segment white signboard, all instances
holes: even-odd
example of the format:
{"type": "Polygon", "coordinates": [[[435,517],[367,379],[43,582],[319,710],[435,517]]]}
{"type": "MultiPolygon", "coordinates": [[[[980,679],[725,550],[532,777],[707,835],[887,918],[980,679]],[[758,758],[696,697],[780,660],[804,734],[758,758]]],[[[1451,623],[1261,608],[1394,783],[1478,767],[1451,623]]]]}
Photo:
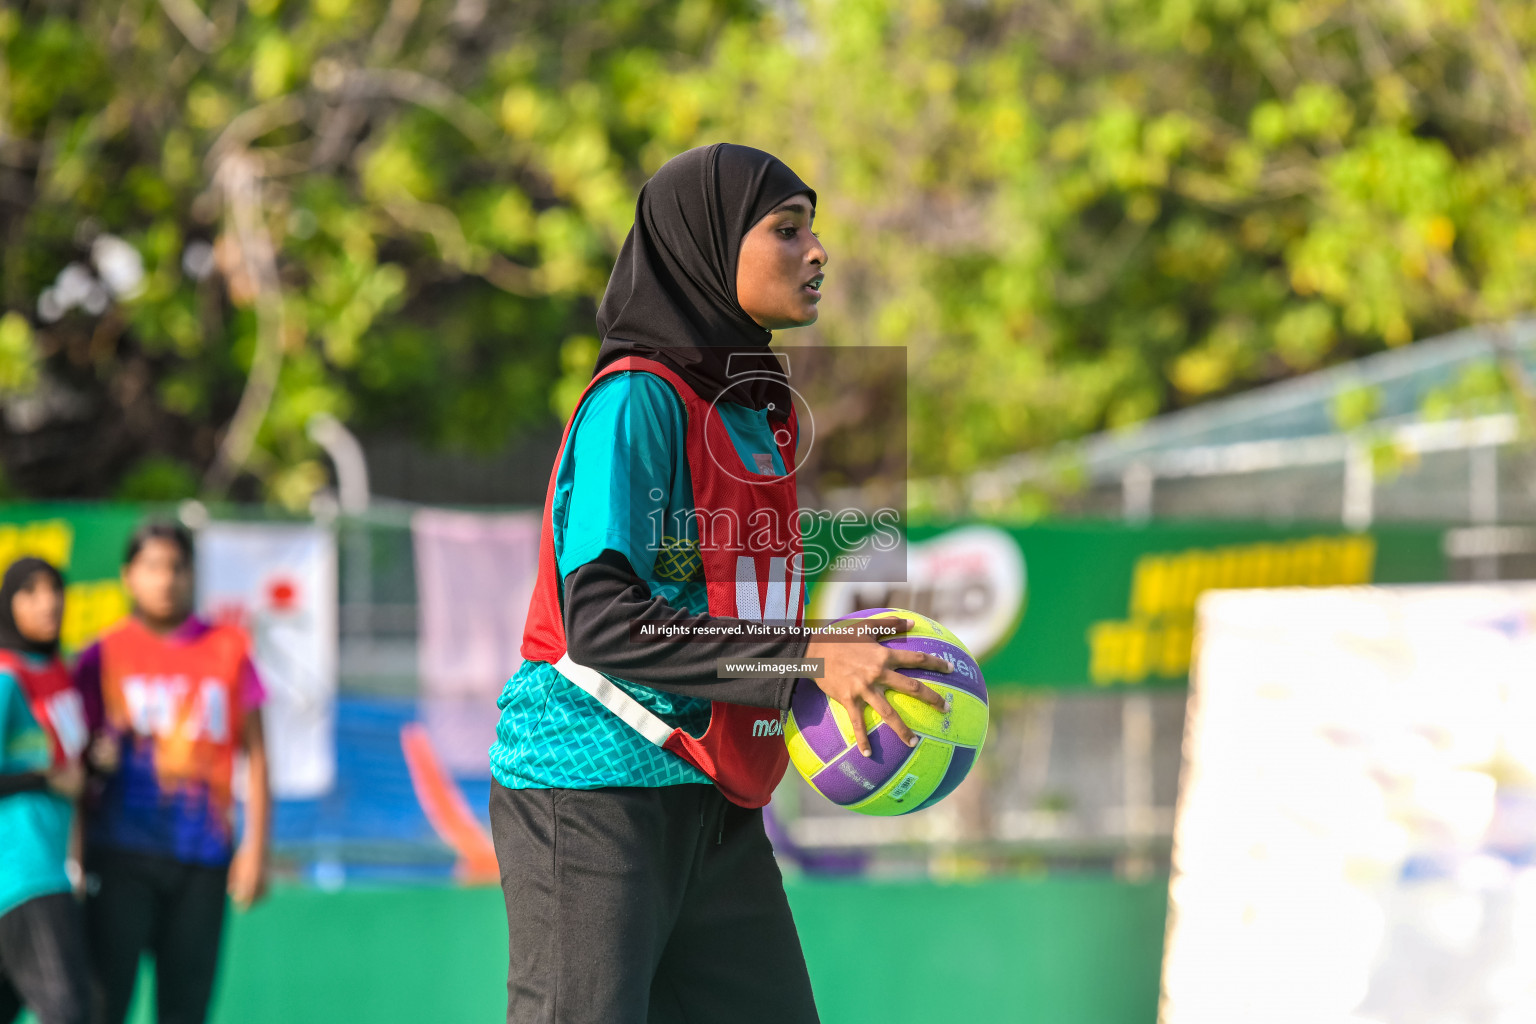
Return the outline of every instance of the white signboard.
{"type": "Polygon", "coordinates": [[[864,608],[893,607],[906,608],[934,618],[956,633],[978,660],[984,659],[1011,636],[1022,615],[1026,586],[1025,557],[1015,539],[1006,531],[983,524],[952,529],[926,540],[908,543],[906,581],[897,583],[871,582],[855,578],[850,574],[833,572],[816,587],[807,613],[810,618],[834,619],[864,608]]]}
{"type": "Polygon", "coordinates": [[[418,657],[422,686],[422,717],[432,745],[445,767],[456,775],[485,777],[489,772],[488,750],[495,740],[498,695],[521,663],[520,645],[537,572],[541,517],[539,513],[480,514],[431,509],[417,512],[411,517],[418,597],[418,657]]]}
{"type": "Polygon", "coordinates": [[[337,597],[335,540],[331,532],[311,525],[226,523],[214,522],[197,533],[197,591],[199,612],[213,619],[240,621],[252,636],[255,665],[269,696],[263,714],[274,795],[279,798],[313,798],[330,791],[335,777],[334,710],[337,676],[337,597]]]}
{"type": "Polygon", "coordinates": [[[1166,1024],[1513,1024],[1536,1016],[1536,584],[1224,592],[1202,599],[1179,804],[1160,1022],[1166,1024]]]}

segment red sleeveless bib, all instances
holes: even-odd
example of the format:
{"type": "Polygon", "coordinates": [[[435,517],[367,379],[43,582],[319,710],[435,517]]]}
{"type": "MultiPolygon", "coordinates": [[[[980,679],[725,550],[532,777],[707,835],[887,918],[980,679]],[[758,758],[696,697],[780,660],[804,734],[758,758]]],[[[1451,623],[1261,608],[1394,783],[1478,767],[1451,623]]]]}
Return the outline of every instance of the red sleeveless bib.
{"type": "Polygon", "coordinates": [[[82,700],[62,662],[57,658],[50,658],[45,667],[33,668],[28,659],[11,650],[0,650],[0,665],[16,674],[33,715],[50,737],[53,767],[59,768],[80,757],[88,741],[88,729],[82,700]]]}
{"type": "MultiPolygon", "coordinates": [[[[802,621],[799,526],[795,477],[797,424],[792,406],[775,433],[786,475],[757,475],[744,469],[721,416],[664,363],[630,355],[615,361],[595,376],[581,395],[583,400],[597,382],[612,373],[635,371],[652,373],[666,380],[684,402],[688,422],[686,448],[698,521],[699,548],[711,615],[762,621],[768,619],[802,621]]],[[[702,738],[669,726],[599,672],[572,662],[567,652],[562,613],[562,588],[553,545],[552,510],[560,462],[575,415],[568,422],[547,488],[536,581],[521,648],[523,658],[548,662],[644,737],[704,771],[731,802],[750,808],[765,806],[786,770],[788,757],[778,714],[768,709],[713,701],[710,723],[702,738]]]]}
{"type": "Polygon", "coordinates": [[[234,762],[245,723],[238,691],[241,669],[249,649],[244,631],[229,625],[214,625],[192,640],[176,641],[158,636],[131,617],[102,638],[102,693],[107,723],[114,729],[152,747],[155,774],[162,785],[171,788],[186,782],[205,784],[215,805],[226,810],[232,805],[231,788],[234,762]]]}

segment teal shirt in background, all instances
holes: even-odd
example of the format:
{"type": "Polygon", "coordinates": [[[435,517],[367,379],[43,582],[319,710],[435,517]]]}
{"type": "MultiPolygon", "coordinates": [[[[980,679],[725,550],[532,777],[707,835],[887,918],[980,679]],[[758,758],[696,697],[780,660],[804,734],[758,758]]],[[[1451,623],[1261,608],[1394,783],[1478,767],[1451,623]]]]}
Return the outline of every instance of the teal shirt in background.
{"type": "MultiPolygon", "coordinates": [[[[65,867],[73,809],[72,803],[47,790],[0,797],[0,917],[32,898],[71,890],[65,867]]],[[[0,668],[0,773],[46,772],[52,765],[51,737],[33,714],[19,680],[11,670],[0,668]]],[[[39,669],[46,663],[39,659],[39,669]]]]}
{"type": "MultiPolygon", "coordinates": [[[[708,597],[698,553],[691,475],[686,456],[687,416],[683,402],[666,381],[648,372],[619,372],[600,381],[579,405],[559,467],[551,516],[554,546],[560,579],[607,548],[623,553],[652,594],[695,614],[708,613],[708,597]]],[[[546,662],[524,661],[502,691],[496,741],[489,752],[493,778],[507,788],[597,788],[611,786],[651,787],[711,781],[702,771],[641,737],[546,662]]],[[[760,455],[770,455],[773,475],[786,472],[765,412],[721,402],[717,407],[734,445],[744,473],[758,473],[760,455]]],[[[668,725],[701,735],[710,719],[710,700],[671,695],[612,676],[608,677],[668,725]]]]}

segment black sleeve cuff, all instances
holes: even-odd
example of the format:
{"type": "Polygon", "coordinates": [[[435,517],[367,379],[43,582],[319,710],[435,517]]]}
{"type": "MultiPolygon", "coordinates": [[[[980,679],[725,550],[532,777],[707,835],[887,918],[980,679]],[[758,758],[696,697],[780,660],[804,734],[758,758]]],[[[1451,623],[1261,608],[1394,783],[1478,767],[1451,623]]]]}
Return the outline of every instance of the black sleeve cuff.
{"type": "Polygon", "coordinates": [[[650,593],[623,555],[609,549],[565,576],[563,618],[568,651],[573,661],[625,680],[668,693],[780,710],[788,709],[796,677],[718,678],[717,660],[725,657],[751,659],[803,657],[809,641],[804,637],[743,642],[705,641],[687,638],[667,639],[637,643],[630,639],[631,624],[698,627],[707,624],[742,620],[687,612],[650,593]]]}

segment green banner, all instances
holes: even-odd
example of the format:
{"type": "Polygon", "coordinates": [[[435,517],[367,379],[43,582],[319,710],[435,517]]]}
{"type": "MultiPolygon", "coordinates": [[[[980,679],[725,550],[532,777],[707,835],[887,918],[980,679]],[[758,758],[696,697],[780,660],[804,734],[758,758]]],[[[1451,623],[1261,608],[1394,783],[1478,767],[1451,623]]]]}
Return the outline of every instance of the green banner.
{"type": "Polygon", "coordinates": [[[1447,572],[1442,529],[1402,525],[1357,534],[1335,526],[1192,523],[1132,525],[1109,521],[1079,521],[1006,528],[978,522],[926,525],[908,530],[908,581],[900,584],[861,582],[852,568],[832,569],[810,591],[808,617],[833,618],[860,608],[902,606],[935,617],[956,631],[979,658],[991,686],[1086,687],[1186,684],[1196,601],[1205,590],[1443,581],[1447,572]]]}
{"type": "Polygon", "coordinates": [[[119,573],[122,554],[132,531],[145,515],[144,508],[126,505],[45,504],[0,504],[0,572],[21,556],[32,555],[46,559],[64,571],[67,583],[62,639],[66,651],[77,650],[127,613],[128,603],[120,583],[119,573]]]}

